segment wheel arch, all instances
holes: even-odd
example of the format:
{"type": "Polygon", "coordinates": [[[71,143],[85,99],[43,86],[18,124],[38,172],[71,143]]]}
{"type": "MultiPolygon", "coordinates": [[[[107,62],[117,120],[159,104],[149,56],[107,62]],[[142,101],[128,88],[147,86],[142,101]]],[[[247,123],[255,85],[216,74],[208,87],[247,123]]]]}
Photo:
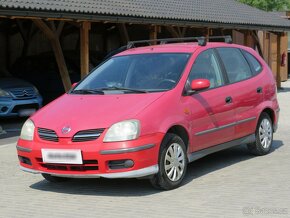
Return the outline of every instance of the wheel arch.
{"type": "Polygon", "coordinates": [[[276,119],[274,110],[268,107],[266,108],[264,108],[260,114],[260,118],[263,112],[264,113],[268,114],[271,119],[272,123],[273,126],[274,124],[276,119]]]}
{"type": "Polygon", "coordinates": [[[168,129],[166,133],[170,133],[178,135],[183,141],[186,147],[187,150],[189,146],[189,141],[190,141],[188,132],[185,127],[184,127],[181,125],[174,125],[172,126],[168,129]]]}

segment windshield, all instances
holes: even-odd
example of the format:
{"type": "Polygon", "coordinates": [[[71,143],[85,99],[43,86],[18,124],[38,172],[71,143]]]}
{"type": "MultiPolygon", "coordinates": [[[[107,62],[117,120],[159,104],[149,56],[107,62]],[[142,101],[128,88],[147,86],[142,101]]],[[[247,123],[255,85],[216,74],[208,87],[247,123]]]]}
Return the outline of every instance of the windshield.
{"type": "Polygon", "coordinates": [[[123,56],[113,57],[97,68],[71,92],[74,93],[80,93],[84,90],[83,94],[99,94],[102,92],[105,94],[114,92],[125,93],[131,93],[156,92],[169,90],[175,87],[179,80],[191,54],[183,53],[155,53],[153,54],[143,54],[123,56]]]}

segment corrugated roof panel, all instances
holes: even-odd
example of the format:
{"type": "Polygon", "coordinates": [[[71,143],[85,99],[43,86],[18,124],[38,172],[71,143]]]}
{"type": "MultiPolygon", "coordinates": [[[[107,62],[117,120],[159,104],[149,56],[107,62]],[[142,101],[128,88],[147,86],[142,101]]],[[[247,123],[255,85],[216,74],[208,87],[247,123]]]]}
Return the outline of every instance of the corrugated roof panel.
{"type": "Polygon", "coordinates": [[[290,28],[290,21],[286,20],[267,12],[263,11],[257,9],[233,0],[0,0],[0,8],[5,9],[17,9],[43,11],[60,12],[67,12],[79,14],[110,15],[151,18],[158,19],[183,20],[201,22],[209,22],[246,25],[255,25],[290,28]]]}

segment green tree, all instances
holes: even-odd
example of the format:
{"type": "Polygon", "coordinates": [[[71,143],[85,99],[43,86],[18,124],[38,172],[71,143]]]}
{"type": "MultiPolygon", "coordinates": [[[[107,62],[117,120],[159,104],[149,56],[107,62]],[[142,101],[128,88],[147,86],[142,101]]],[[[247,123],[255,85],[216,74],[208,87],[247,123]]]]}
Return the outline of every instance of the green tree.
{"type": "Polygon", "coordinates": [[[290,8],[290,0],[238,0],[241,2],[266,11],[274,11],[289,10],[290,8]]]}

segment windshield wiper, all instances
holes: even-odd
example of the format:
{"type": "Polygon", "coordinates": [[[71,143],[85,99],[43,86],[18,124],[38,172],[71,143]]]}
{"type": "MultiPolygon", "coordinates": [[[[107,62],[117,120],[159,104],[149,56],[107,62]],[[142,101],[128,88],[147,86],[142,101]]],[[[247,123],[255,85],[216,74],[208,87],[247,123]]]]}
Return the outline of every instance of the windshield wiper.
{"type": "Polygon", "coordinates": [[[109,90],[109,91],[112,90],[121,90],[134,92],[139,93],[147,93],[149,92],[145,90],[135,89],[128,88],[122,87],[113,86],[111,87],[107,87],[99,89],[100,90],[104,91],[109,90]]]}
{"type": "Polygon", "coordinates": [[[78,90],[73,90],[72,93],[79,94],[99,94],[103,95],[105,94],[104,91],[103,91],[99,89],[82,89],[78,90]]]}

